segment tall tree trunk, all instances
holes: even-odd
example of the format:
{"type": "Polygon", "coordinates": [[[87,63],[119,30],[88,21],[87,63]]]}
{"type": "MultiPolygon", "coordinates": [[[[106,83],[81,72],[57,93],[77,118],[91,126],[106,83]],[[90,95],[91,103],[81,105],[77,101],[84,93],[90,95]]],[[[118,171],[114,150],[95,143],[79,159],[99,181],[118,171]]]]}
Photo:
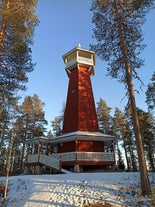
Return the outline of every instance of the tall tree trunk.
{"type": "Polygon", "coordinates": [[[138,154],[139,164],[140,175],[141,183],[142,193],[143,195],[147,195],[150,194],[151,190],[149,181],[148,176],[147,168],[146,166],[146,162],[144,154],[143,144],[141,135],[139,123],[138,116],[136,108],[137,108],[136,105],[134,93],[132,81],[131,76],[130,68],[126,68],[127,82],[128,86],[128,90],[130,99],[131,109],[133,123],[135,136],[136,140],[138,154]]]}
{"type": "Polygon", "coordinates": [[[116,0],[115,1],[115,7],[116,15],[118,23],[119,32],[120,42],[122,48],[122,52],[125,64],[126,80],[127,86],[128,88],[129,98],[131,106],[132,120],[133,120],[134,132],[136,140],[138,154],[139,164],[140,178],[141,182],[141,186],[142,194],[145,195],[149,195],[151,192],[150,184],[149,182],[148,175],[144,153],[143,145],[142,140],[139,123],[135,98],[134,93],[134,91],[132,81],[132,72],[128,59],[128,55],[126,43],[125,38],[123,34],[123,26],[122,21],[117,8],[117,4],[116,0]]]}

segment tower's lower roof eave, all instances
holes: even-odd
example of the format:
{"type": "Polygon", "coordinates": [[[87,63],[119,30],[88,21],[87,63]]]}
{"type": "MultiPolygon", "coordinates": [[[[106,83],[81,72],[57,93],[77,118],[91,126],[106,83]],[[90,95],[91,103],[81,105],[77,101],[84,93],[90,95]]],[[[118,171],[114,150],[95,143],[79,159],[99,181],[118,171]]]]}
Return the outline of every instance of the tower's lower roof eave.
{"type": "Polygon", "coordinates": [[[54,138],[41,137],[37,137],[33,139],[30,139],[26,141],[26,144],[38,144],[40,141],[42,144],[51,143],[60,143],[72,141],[78,140],[93,141],[113,141],[117,138],[114,136],[98,132],[80,131],[75,131],[73,132],[65,133],[61,135],[54,138]]]}
{"type": "Polygon", "coordinates": [[[73,132],[65,133],[57,137],[51,139],[50,142],[53,143],[58,143],[72,141],[79,140],[100,141],[111,141],[115,140],[115,137],[111,135],[106,134],[98,132],[94,132],[80,131],[75,131],[73,132]]]}

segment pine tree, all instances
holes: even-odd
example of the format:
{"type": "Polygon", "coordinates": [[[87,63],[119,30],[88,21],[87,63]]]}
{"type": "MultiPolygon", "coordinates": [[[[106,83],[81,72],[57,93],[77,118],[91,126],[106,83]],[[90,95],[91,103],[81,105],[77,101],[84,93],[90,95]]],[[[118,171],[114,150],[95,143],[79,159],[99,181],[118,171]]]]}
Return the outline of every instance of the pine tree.
{"type": "Polygon", "coordinates": [[[51,121],[51,126],[53,129],[54,135],[55,137],[61,135],[62,133],[62,129],[61,118],[62,117],[58,116],[54,118],[55,119],[51,121]]]}
{"type": "Polygon", "coordinates": [[[120,82],[124,84],[127,91],[128,98],[131,106],[131,110],[134,130],[137,146],[139,163],[139,167],[141,183],[142,194],[145,195],[150,194],[151,191],[146,164],[144,157],[144,153],[141,135],[138,118],[136,107],[136,103],[135,98],[133,84],[133,78],[139,79],[136,69],[140,68],[143,64],[143,60],[141,60],[138,56],[144,47],[141,43],[143,39],[142,37],[141,26],[145,21],[144,17],[146,16],[149,7],[153,4],[153,0],[150,1],[150,5],[144,5],[140,6],[137,10],[133,10],[132,3],[134,1],[118,0],[114,0],[108,1],[104,0],[94,0],[92,4],[93,17],[92,21],[95,25],[94,32],[94,36],[97,41],[96,45],[91,45],[91,49],[95,51],[100,58],[108,62],[108,75],[112,76],[113,78],[117,78],[120,82]]]}
{"type": "Polygon", "coordinates": [[[34,68],[34,64],[32,63],[31,50],[30,45],[32,44],[32,40],[34,29],[38,22],[36,15],[34,14],[36,5],[37,5],[37,0],[31,0],[27,1],[23,0],[15,0],[17,1],[9,0],[2,0],[0,3],[0,115],[3,110],[5,105],[9,104],[10,106],[12,100],[18,98],[16,94],[18,90],[26,90],[25,84],[28,80],[27,73],[32,72],[34,68]]]}
{"type": "Polygon", "coordinates": [[[45,126],[47,123],[46,119],[45,118],[45,114],[43,110],[45,103],[40,100],[38,96],[39,95],[34,94],[31,98],[31,96],[27,96],[25,97],[23,102],[18,108],[19,111],[16,123],[16,137],[20,137],[20,140],[18,140],[22,143],[21,148],[21,159],[20,168],[21,172],[23,168],[25,154],[26,150],[25,142],[29,139],[32,139],[36,136],[43,136],[46,130],[45,131],[45,126]]]}
{"type": "Polygon", "coordinates": [[[54,120],[51,121],[51,126],[53,130],[54,134],[54,136],[58,136],[62,134],[63,123],[64,119],[65,105],[65,103],[63,103],[61,113],[60,111],[60,115],[55,117],[54,120]]]}
{"type": "Polygon", "coordinates": [[[47,123],[47,122],[45,118],[45,112],[43,110],[44,105],[45,107],[45,103],[40,100],[37,94],[34,94],[32,98],[33,109],[32,112],[33,125],[32,127],[34,131],[33,132],[33,137],[38,136],[43,136],[45,131],[46,131],[45,125],[46,127],[47,123]]]}
{"type": "Polygon", "coordinates": [[[107,106],[106,102],[101,98],[100,99],[98,103],[97,101],[97,116],[99,124],[99,127],[100,129],[103,133],[112,134],[112,118],[110,114],[111,110],[111,108],[107,106]]]}

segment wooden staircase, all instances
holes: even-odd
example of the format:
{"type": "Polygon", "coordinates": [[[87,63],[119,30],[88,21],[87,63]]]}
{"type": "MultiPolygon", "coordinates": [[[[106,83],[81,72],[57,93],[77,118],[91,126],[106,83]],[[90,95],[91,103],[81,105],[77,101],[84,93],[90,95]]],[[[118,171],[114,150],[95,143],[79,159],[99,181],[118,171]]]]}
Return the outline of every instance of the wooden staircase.
{"type": "Polygon", "coordinates": [[[55,170],[59,172],[65,173],[69,173],[71,171],[68,171],[62,168],[62,166],[61,159],[57,157],[56,159],[56,157],[51,155],[49,156],[42,154],[32,154],[34,155],[29,155],[28,158],[27,162],[27,166],[36,166],[42,164],[40,165],[46,166],[55,170]]]}
{"type": "Polygon", "coordinates": [[[61,171],[61,160],[58,159],[54,157],[45,155],[44,154],[40,154],[39,157],[39,163],[43,164],[44,165],[55,169],[61,171]]]}

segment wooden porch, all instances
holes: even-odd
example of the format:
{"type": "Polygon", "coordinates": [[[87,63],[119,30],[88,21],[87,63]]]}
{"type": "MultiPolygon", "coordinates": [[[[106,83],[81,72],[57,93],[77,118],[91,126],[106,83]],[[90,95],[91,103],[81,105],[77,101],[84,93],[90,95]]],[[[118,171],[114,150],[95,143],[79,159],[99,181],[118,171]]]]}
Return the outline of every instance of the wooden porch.
{"type": "Polygon", "coordinates": [[[69,152],[65,153],[54,153],[48,156],[43,154],[34,154],[28,155],[26,166],[30,167],[31,166],[37,166],[41,165],[58,170],[58,171],[63,172],[63,168],[64,168],[67,166],[73,166],[77,165],[81,166],[96,165],[102,165],[106,166],[107,165],[111,165],[111,166],[115,164],[115,160],[114,153],[108,152],[69,152]]]}
{"type": "Polygon", "coordinates": [[[32,166],[42,166],[40,167],[46,166],[51,169],[55,169],[60,172],[64,169],[70,170],[76,172],[81,172],[91,168],[94,169],[100,168],[104,169],[108,167],[111,168],[115,165],[115,161],[114,142],[113,144],[114,137],[109,135],[104,134],[97,132],[86,132],[76,131],[78,132],[67,133],[55,138],[49,139],[41,137],[37,139],[29,140],[27,141],[28,147],[27,161],[26,166],[30,168],[32,166]]]}

